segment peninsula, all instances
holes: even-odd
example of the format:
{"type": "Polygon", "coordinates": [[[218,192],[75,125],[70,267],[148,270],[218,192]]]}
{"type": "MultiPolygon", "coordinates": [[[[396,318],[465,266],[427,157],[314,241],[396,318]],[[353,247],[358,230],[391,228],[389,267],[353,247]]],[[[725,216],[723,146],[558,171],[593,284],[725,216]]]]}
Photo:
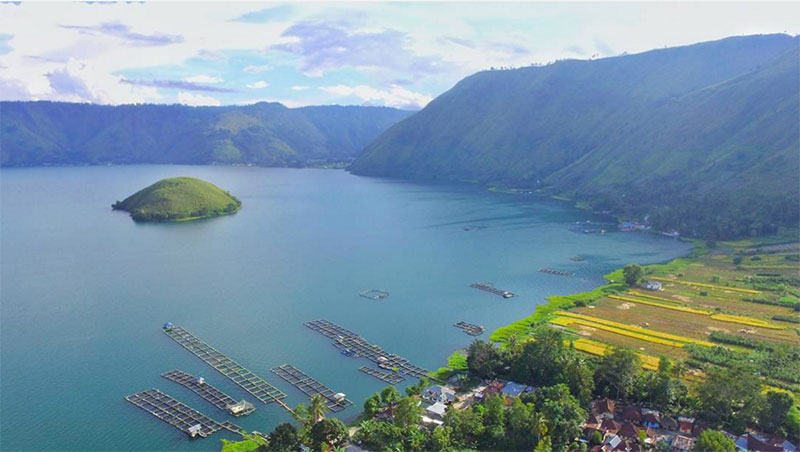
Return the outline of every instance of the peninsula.
{"type": "Polygon", "coordinates": [[[122,201],[118,201],[112,205],[112,209],[130,212],[133,221],[142,222],[185,221],[213,217],[235,213],[242,207],[241,201],[213,184],[199,179],[188,177],[176,177],[161,180],[139,191],[122,201]]]}

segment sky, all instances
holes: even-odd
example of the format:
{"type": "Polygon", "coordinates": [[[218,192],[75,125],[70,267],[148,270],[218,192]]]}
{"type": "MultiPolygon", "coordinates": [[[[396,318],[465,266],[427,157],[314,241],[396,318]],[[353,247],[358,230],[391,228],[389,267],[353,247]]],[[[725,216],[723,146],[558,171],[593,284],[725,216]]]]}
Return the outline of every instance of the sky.
{"type": "Polygon", "coordinates": [[[114,104],[147,103],[179,103],[189,105],[223,105],[278,101],[290,107],[325,104],[386,106],[418,110],[469,74],[495,67],[520,67],[567,58],[602,58],[741,35],[765,33],[800,34],[800,3],[457,3],[402,3],[110,2],[32,3],[0,2],[0,100],[44,100],[114,104]]]}

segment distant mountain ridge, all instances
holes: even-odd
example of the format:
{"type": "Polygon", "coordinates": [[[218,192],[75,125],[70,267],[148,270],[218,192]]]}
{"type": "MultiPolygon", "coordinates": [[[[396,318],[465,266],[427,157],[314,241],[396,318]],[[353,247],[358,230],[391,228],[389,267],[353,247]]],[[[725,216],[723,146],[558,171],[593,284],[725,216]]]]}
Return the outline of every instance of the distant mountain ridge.
{"type": "Polygon", "coordinates": [[[770,232],[781,225],[796,225],[800,214],[800,131],[798,125],[800,98],[800,38],[781,34],[740,37],[599,60],[568,60],[546,66],[478,73],[466,78],[417,113],[391,127],[368,146],[350,167],[355,174],[423,179],[461,180],[506,186],[531,188],[564,196],[624,215],[650,218],[659,228],[677,228],[686,233],[719,237],[729,237],[770,232]]]}
{"type": "Polygon", "coordinates": [[[157,163],[210,164],[215,163],[248,163],[271,166],[304,166],[314,162],[349,161],[374,137],[412,112],[383,107],[334,106],[317,106],[290,109],[278,103],[260,103],[246,106],[198,107],[153,104],[109,106],[53,102],[0,102],[0,166],[19,166],[157,163]]]}

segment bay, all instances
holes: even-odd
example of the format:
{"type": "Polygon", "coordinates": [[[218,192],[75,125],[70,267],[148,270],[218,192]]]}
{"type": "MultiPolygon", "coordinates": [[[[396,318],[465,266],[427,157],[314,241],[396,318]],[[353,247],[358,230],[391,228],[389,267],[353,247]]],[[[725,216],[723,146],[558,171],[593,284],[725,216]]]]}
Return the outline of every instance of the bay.
{"type": "Polygon", "coordinates": [[[530,314],[547,296],[588,290],[603,283],[602,275],[630,262],[647,263],[662,262],[687,253],[688,244],[651,234],[617,232],[608,219],[539,197],[493,193],[474,185],[427,184],[359,177],[335,170],[197,166],[143,166],[0,169],[0,449],[10,450],[219,450],[219,439],[234,437],[223,431],[207,439],[193,440],[124,401],[124,395],[156,387],[219,421],[231,420],[246,429],[267,432],[290,417],[281,407],[256,403],[257,412],[244,418],[231,418],[185,389],[159,376],[175,368],[200,376],[236,398],[254,399],[159,331],[166,320],[182,326],[285,391],[291,406],[307,399],[268,370],[286,362],[298,367],[337,391],[345,392],[356,405],[339,415],[346,422],[357,414],[365,398],[385,385],[356,369],[370,362],[341,356],[326,338],[304,327],[303,322],[323,317],[360,334],[368,340],[431,370],[443,365],[448,355],[473,340],[451,324],[461,320],[486,326],[489,331],[530,314]],[[111,211],[110,204],[164,177],[193,176],[212,182],[242,199],[244,208],[235,215],[179,224],[136,224],[126,213],[111,211]],[[507,300],[469,287],[469,283],[489,281],[520,296],[507,300]],[[385,300],[368,300],[358,293],[374,287],[391,293],[385,300]],[[575,272],[571,278],[536,272],[541,266],[575,272]],[[585,234],[583,229],[608,228],[608,234],[585,234]],[[582,263],[568,260],[577,254],[585,258],[582,263]]]}

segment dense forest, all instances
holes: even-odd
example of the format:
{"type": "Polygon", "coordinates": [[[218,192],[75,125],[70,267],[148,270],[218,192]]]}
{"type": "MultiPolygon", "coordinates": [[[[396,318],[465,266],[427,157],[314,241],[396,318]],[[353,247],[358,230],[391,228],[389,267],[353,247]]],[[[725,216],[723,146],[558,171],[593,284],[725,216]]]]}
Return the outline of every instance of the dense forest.
{"type": "Polygon", "coordinates": [[[412,112],[382,107],[362,107],[322,106],[291,109],[277,103],[261,103],[243,106],[209,107],[193,107],[178,105],[129,105],[113,106],[52,102],[1,102],[2,121],[0,127],[0,164],[5,167],[18,166],[157,163],[181,164],[254,164],[270,166],[305,166],[318,163],[349,161],[375,136],[412,112]]]}
{"type": "Polygon", "coordinates": [[[545,194],[564,196],[628,218],[648,219],[660,229],[678,229],[681,233],[723,239],[774,232],[780,225],[796,225],[800,216],[800,131],[798,124],[800,38],[783,35],[756,35],[597,60],[566,60],[546,66],[483,72],[467,77],[416,114],[391,127],[368,146],[351,167],[356,174],[426,179],[464,180],[509,187],[539,190],[545,194]]]}

